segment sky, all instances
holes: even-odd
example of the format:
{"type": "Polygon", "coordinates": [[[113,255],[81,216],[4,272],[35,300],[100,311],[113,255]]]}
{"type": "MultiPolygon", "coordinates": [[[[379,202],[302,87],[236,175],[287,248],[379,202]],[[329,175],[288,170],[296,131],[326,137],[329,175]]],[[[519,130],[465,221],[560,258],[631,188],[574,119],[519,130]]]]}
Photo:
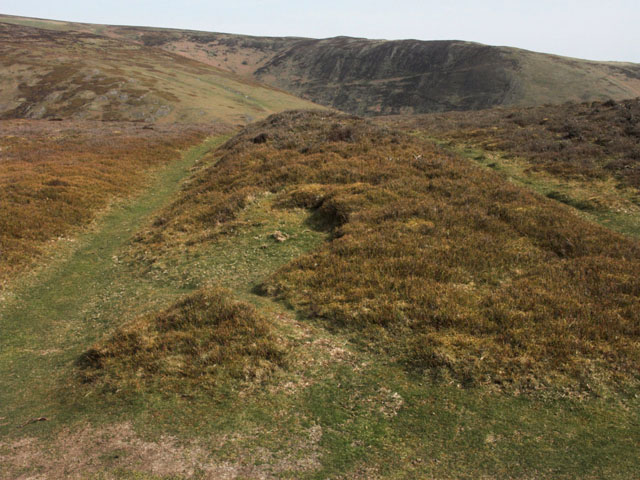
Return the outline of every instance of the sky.
{"type": "Polygon", "coordinates": [[[481,1],[459,0],[440,1],[426,0],[197,0],[104,0],[100,1],[76,0],[0,0],[0,13],[43,18],[105,24],[150,26],[269,36],[299,36],[321,38],[343,35],[368,38],[437,40],[450,39],[474,41],[491,45],[504,45],[586,59],[640,62],[640,0],[546,0],[528,1],[485,0],[481,1]]]}

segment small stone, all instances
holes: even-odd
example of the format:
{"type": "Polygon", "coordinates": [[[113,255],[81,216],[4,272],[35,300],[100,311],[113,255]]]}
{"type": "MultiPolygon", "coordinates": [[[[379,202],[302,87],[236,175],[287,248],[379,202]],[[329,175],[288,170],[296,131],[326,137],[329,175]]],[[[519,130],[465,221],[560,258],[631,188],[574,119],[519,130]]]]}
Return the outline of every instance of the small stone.
{"type": "Polygon", "coordinates": [[[285,233],[279,231],[275,231],[271,236],[271,238],[272,238],[278,242],[283,242],[289,239],[289,236],[285,233]]]}

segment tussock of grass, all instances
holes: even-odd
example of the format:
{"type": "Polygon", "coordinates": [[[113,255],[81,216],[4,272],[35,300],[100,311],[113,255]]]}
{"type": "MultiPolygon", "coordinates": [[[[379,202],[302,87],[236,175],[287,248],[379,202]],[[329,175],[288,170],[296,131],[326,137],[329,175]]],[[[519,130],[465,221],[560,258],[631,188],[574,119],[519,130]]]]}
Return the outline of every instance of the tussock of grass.
{"type": "Polygon", "coordinates": [[[575,390],[595,390],[603,385],[619,385],[637,380],[640,355],[640,278],[640,246],[636,242],[578,218],[566,207],[508,183],[494,173],[474,166],[469,161],[442,153],[434,145],[381,128],[354,117],[320,113],[288,112],[253,125],[219,149],[219,164],[201,172],[170,209],[162,213],[165,220],[138,239],[147,252],[166,246],[206,240],[258,192],[274,191],[280,208],[303,207],[314,209],[320,224],[332,229],[332,240],[319,249],[286,265],[264,282],[262,290],[291,304],[296,309],[352,334],[354,340],[367,347],[387,354],[411,368],[453,377],[466,384],[493,383],[509,388],[538,389],[553,385],[575,390]]]}
{"type": "Polygon", "coordinates": [[[260,382],[275,370],[285,365],[287,348],[284,342],[277,338],[269,322],[249,304],[233,300],[228,291],[217,287],[209,287],[189,294],[164,311],[140,317],[121,327],[109,337],[86,352],[78,361],[82,379],[110,390],[125,388],[142,389],[153,384],[182,391],[191,388],[212,388],[223,378],[237,378],[260,382]]]}

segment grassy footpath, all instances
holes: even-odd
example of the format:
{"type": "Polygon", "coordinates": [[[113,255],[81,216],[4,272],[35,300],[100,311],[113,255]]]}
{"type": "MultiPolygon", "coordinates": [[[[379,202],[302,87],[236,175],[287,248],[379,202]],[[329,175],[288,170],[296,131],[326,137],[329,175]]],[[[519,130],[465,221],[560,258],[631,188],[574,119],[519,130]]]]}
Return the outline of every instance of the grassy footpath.
{"type": "Polygon", "coordinates": [[[86,234],[78,239],[72,250],[36,276],[15,287],[13,293],[0,307],[0,433],[5,434],[33,417],[51,417],[50,426],[66,414],[66,409],[58,408],[53,394],[77,357],[86,347],[121,318],[139,309],[153,308],[154,303],[161,303],[180,292],[170,291],[162,292],[151,286],[131,281],[117,255],[122,248],[154,211],[166,204],[190,169],[201,156],[224,139],[217,136],[188,151],[183,158],[156,172],[146,193],[116,206],[86,234]]]}

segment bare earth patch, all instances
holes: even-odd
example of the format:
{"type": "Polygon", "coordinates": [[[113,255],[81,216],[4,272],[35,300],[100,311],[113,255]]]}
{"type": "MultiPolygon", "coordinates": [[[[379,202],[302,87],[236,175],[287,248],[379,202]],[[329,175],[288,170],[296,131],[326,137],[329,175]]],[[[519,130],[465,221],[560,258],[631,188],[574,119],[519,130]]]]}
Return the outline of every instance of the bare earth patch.
{"type": "Polygon", "coordinates": [[[62,478],[71,480],[95,477],[109,479],[135,473],[164,477],[198,478],[219,480],[241,478],[263,479],[274,478],[278,473],[296,471],[308,471],[318,468],[318,443],[322,435],[320,426],[310,427],[308,438],[292,447],[291,453],[274,459],[272,453],[263,449],[238,456],[237,461],[216,461],[210,453],[231,439],[225,436],[213,441],[214,445],[205,445],[202,441],[180,442],[173,436],[163,436],[157,441],[143,440],[128,422],[99,428],[88,425],[79,430],[63,429],[50,444],[31,437],[27,437],[7,442],[0,442],[0,477],[21,480],[53,479],[62,478]]]}

